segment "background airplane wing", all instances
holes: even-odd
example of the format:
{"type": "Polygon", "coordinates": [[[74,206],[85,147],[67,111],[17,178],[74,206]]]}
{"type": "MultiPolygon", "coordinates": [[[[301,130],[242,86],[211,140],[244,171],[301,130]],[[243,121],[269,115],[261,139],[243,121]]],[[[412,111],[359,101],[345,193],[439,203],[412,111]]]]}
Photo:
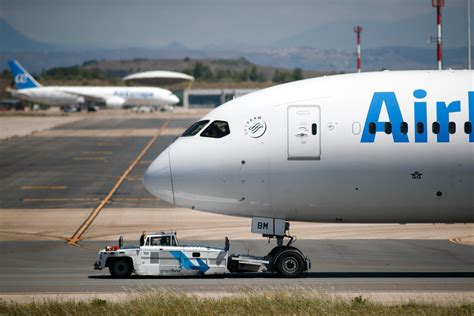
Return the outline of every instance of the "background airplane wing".
{"type": "Polygon", "coordinates": [[[112,107],[119,108],[125,103],[125,99],[122,98],[117,96],[108,97],[108,98],[96,94],[73,91],[63,90],[63,92],[80,97],[84,97],[84,100],[98,102],[103,102],[105,103],[107,107],[112,107]]]}
{"type": "Polygon", "coordinates": [[[103,96],[95,94],[79,92],[74,91],[62,90],[62,92],[72,95],[80,97],[82,97],[86,100],[100,102],[106,102],[107,100],[108,99],[103,97],[103,96]]]}

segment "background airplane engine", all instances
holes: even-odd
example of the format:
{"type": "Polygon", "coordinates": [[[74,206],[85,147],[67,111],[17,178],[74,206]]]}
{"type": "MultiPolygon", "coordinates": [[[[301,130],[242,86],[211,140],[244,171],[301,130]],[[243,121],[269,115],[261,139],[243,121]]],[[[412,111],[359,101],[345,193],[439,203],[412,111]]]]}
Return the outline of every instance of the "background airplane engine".
{"type": "Polygon", "coordinates": [[[112,108],[121,108],[124,103],[125,100],[119,97],[113,97],[106,99],[106,106],[112,108]]]}

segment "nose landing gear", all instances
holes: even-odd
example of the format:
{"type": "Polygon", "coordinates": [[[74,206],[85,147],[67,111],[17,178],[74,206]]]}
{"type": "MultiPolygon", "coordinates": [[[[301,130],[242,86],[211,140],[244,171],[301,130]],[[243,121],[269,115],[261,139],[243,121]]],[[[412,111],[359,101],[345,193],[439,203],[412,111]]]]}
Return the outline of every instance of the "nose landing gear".
{"type": "Polygon", "coordinates": [[[285,277],[296,277],[301,276],[303,272],[309,270],[311,267],[311,262],[309,258],[304,255],[302,251],[291,245],[296,241],[296,237],[289,234],[290,223],[280,219],[256,218],[252,218],[252,232],[261,232],[263,237],[265,237],[269,239],[276,238],[277,245],[265,256],[268,258],[270,271],[276,272],[285,277]],[[285,246],[284,242],[285,237],[290,239],[285,246]]]}

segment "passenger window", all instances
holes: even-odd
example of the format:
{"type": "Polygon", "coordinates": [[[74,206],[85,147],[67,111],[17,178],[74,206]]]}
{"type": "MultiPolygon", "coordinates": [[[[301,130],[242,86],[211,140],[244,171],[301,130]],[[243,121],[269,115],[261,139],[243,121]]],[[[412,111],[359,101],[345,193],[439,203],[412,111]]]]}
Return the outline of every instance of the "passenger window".
{"type": "Polygon", "coordinates": [[[448,125],[449,131],[450,134],[454,134],[456,131],[456,123],[454,122],[449,122],[449,127],[448,125]]]}
{"type": "Polygon", "coordinates": [[[440,123],[438,122],[434,122],[432,125],[432,132],[435,134],[439,134],[440,130],[440,123]]]}
{"type": "Polygon", "coordinates": [[[224,121],[220,121],[216,120],[211,123],[200,135],[201,137],[220,138],[221,138],[231,133],[230,132],[230,131],[228,123],[224,121]]]}
{"type": "Polygon", "coordinates": [[[372,123],[369,123],[369,133],[371,134],[375,134],[376,132],[376,124],[374,122],[370,122],[372,123]]]}
{"type": "Polygon", "coordinates": [[[406,122],[402,122],[400,126],[400,132],[403,134],[407,134],[408,132],[408,124],[406,122]]]}
{"type": "Polygon", "coordinates": [[[392,132],[392,124],[390,122],[386,122],[384,125],[384,130],[386,134],[391,134],[392,132]]]}
{"type": "Polygon", "coordinates": [[[361,131],[361,126],[359,122],[354,122],[352,126],[352,131],[354,135],[359,135],[361,131]]]}
{"type": "Polygon", "coordinates": [[[464,130],[466,134],[471,134],[472,130],[472,126],[471,122],[465,122],[464,126],[464,130]]]}
{"type": "Polygon", "coordinates": [[[424,124],[422,122],[418,122],[416,125],[416,133],[419,134],[423,134],[424,132],[424,124]]]}
{"type": "Polygon", "coordinates": [[[193,136],[199,133],[209,122],[209,120],[202,120],[204,121],[200,121],[193,124],[181,135],[182,137],[193,136]]]}

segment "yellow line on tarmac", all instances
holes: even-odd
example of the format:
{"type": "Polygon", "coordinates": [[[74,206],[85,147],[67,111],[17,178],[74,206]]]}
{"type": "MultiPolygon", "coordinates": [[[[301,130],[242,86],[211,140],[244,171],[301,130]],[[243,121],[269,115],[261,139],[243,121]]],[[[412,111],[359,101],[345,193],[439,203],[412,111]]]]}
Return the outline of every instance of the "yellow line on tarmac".
{"type": "Polygon", "coordinates": [[[108,143],[100,142],[101,143],[96,143],[96,146],[104,147],[107,146],[120,146],[123,144],[119,143],[111,143],[113,142],[108,143]]]}
{"type": "Polygon", "coordinates": [[[106,161],[106,158],[104,157],[74,157],[73,160],[78,160],[95,161],[106,161]]]}
{"type": "Polygon", "coordinates": [[[54,202],[59,201],[57,202],[72,201],[98,201],[101,199],[99,198],[26,198],[22,200],[25,202],[54,202]]]}
{"type": "Polygon", "coordinates": [[[102,154],[104,155],[108,155],[112,154],[112,151],[85,151],[80,154],[85,155],[98,155],[102,154]]]}
{"type": "Polygon", "coordinates": [[[150,160],[144,160],[139,162],[141,163],[139,164],[150,164],[153,162],[150,160]]]}
{"type": "Polygon", "coordinates": [[[138,197],[136,198],[113,198],[114,201],[156,201],[160,199],[157,197],[150,198],[146,197],[138,197]]]}
{"type": "Polygon", "coordinates": [[[126,180],[131,181],[141,181],[142,179],[142,177],[140,176],[130,176],[126,178],[126,180]]]}
{"type": "Polygon", "coordinates": [[[468,245],[474,245],[473,237],[474,237],[473,235],[469,235],[467,236],[462,236],[454,238],[450,238],[449,241],[453,243],[468,245]]]}
{"type": "Polygon", "coordinates": [[[67,186],[58,186],[40,185],[25,185],[20,188],[23,190],[63,190],[67,189],[67,186]]]}
{"type": "MultiPolygon", "coordinates": [[[[95,201],[100,201],[100,198],[80,198],[82,197],[74,198],[56,198],[52,197],[54,198],[24,198],[23,201],[26,202],[65,202],[72,201],[70,202],[95,201]]],[[[160,198],[136,197],[132,197],[128,198],[114,198],[111,200],[118,201],[158,201],[159,199],[160,198]]]]}
{"type": "Polygon", "coordinates": [[[170,120],[167,120],[163,125],[137,156],[130,164],[109,193],[102,201],[89,215],[86,219],[71,237],[68,241],[68,244],[77,245],[77,242],[80,241],[83,235],[93,222],[100,212],[109,201],[125,179],[130,173],[136,165],[156,141],[168,124],[170,120]]]}

